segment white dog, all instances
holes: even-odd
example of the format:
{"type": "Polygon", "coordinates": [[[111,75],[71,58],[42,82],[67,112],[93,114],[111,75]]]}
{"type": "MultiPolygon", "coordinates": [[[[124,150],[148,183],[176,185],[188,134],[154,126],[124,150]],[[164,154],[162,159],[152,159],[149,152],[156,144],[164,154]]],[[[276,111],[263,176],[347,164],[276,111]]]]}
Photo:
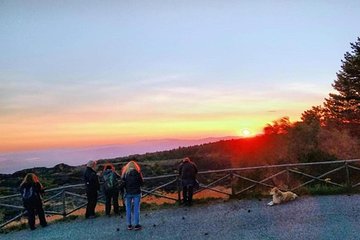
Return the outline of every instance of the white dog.
{"type": "Polygon", "coordinates": [[[298,196],[294,193],[289,191],[285,192],[280,191],[277,187],[275,187],[271,189],[270,194],[271,195],[273,196],[273,200],[267,204],[270,206],[271,206],[275,204],[279,204],[285,202],[292,201],[290,200],[295,200],[298,196]]]}

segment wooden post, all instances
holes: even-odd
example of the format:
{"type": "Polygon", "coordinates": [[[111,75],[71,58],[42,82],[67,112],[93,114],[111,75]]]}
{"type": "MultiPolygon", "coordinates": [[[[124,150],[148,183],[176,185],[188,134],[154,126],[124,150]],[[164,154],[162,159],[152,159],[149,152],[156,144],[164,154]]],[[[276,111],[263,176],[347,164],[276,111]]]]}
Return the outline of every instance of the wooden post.
{"type": "Polygon", "coordinates": [[[178,199],[178,204],[181,204],[181,181],[179,177],[177,179],[177,185],[178,199]]]}
{"type": "Polygon", "coordinates": [[[66,216],[66,195],[65,190],[63,190],[62,195],[62,199],[63,213],[62,214],[64,219],[66,216]]]}
{"type": "Polygon", "coordinates": [[[290,186],[290,172],[288,166],[286,169],[287,174],[286,178],[287,176],[286,180],[287,190],[291,189],[290,186]]]}
{"type": "Polygon", "coordinates": [[[348,164],[349,163],[345,162],[346,178],[346,184],[347,192],[350,193],[351,193],[351,187],[352,189],[350,179],[350,174],[348,164]]]}
{"type": "Polygon", "coordinates": [[[230,175],[231,189],[231,196],[232,198],[235,197],[236,193],[234,180],[233,171],[230,171],[230,175]]]}

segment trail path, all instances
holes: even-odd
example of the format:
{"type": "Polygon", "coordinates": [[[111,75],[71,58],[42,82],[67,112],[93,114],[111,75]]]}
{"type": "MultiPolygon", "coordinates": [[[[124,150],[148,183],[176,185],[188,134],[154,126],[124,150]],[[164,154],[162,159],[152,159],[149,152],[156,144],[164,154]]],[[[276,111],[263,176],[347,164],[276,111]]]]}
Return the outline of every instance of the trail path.
{"type": "Polygon", "coordinates": [[[360,195],[340,195],[332,196],[301,197],[295,201],[287,204],[270,207],[265,204],[271,199],[255,200],[233,200],[228,202],[205,205],[194,206],[190,208],[184,207],[177,207],[155,211],[145,211],[141,213],[141,224],[145,227],[140,231],[130,231],[126,230],[125,218],[115,217],[100,217],[88,220],[80,219],[72,221],[53,224],[44,229],[40,227],[34,231],[24,230],[7,234],[0,234],[0,240],[37,239],[69,240],[78,239],[84,240],[141,239],[233,239],[243,239],[247,240],[266,239],[282,240],[289,239],[293,240],[298,239],[339,239],[343,240],[360,239],[360,195]]]}

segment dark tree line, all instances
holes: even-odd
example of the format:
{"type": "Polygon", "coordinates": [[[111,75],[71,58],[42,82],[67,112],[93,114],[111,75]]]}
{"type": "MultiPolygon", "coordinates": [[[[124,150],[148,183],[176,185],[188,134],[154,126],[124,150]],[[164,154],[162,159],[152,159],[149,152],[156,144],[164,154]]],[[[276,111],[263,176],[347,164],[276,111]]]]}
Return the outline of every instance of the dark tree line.
{"type": "Polygon", "coordinates": [[[327,112],[327,116],[328,120],[333,120],[342,124],[353,124],[357,125],[360,124],[360,38],[358,38],[356,43],[351,43],[352,52],[346,52],[342,61],[341,70],[337,74],[337,78],[332,85],[337,92],[338,93],[330,93],[324,104],[325,111],[327,112]]]}
{"type": "Polygon", "coordinates": [[[336,93],[330,93],[322,105],[314,106],[310,109],[302,113],[301,121],[292,124],[287,117],[275,121],[264,128],[264,134],[283,134],[287,141],[286,147],[289,160],[306,162],[339,159],[360,158],[360,37],[356,42],[351,44],[351,51],[345,53],[342,63],[340,71],[336,73],[337,78],[332,85],[336,93]]]}

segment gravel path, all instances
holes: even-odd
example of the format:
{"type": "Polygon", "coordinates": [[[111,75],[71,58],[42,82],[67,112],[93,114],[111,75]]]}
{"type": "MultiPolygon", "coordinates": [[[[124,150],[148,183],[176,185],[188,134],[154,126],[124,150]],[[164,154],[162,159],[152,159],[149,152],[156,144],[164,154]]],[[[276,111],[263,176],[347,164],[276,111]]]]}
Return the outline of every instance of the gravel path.
{"type": "Polygon", "coordinates": [[[360,195],[340,195],[334,196],[302,197],[293,202],[282,205],[269,207],[265,204],[271,199],[255,200],[232,200],[228,202],[208,205],[194,206],[190,208],[182,207],[145,212],[141,212],[141,222],[144,227],[142,231],[126,231],[125,219],[118,217],[103,217],[87,220],[81,219],[67,222],[52,224],[43,229],[40,227],[34,231],[25,230],[8,234],[1,234],[0,239],[34,239],[38,240],[45,239],[69,239],[93,240],[108,239],[200,239],[247,239],[251,240],[262,239],[272,239],[276,240],[289,239],[327,239],[360,239],[360,195]]]}

